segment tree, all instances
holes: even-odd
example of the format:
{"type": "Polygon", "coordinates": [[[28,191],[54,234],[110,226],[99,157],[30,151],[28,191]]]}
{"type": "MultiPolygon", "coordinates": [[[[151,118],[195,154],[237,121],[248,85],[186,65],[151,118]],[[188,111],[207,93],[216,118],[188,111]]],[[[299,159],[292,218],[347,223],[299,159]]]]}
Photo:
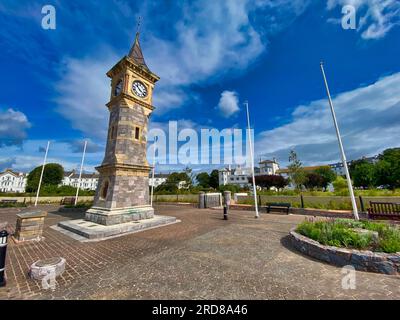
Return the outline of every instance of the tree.
{"type": "Polygon", "coordinates": [[[321,187],[325,190],[326,190],[328,185],[333,182],[336,178],[336,174],[333,171],[329,166],[323,166],[321,167],[316,169],[315,172],[316,174],[320,175],[322,179],[322,183],[321,187]]]}
{"type": "MultiPolygon", "coordinates": [[[[261,187],[262,188],[267,188],[267,190],[270,190],[271,186],[272,188],[274,184],[273,181],[273,176],[269,175],[257,175],[259,176],[255,176],[255,183],[256,185],[261,187]]],[[[249,183],[252,183],[252,177],[248,177],[249,183]]]]}
{"type": "MultiPolygon", "coordinates": [[[[47,185],[58,186],[62,181],[64,175],[64,171],[63,167],[59,164],[55,163],[50,163],[45,165],[42,181],[42,185],[47,185]]],[[[29,174],[27,179],[27,183],[26,192],[36,192],[38,188],[41,173],[42,169],[42,165],[33,169],[29,174]]]]}
{"type": "Polygon", "coordinates": [[[289,173],[290,181],[295,185],[296,189],[301,189],[302,186],[306,180],[306,175],[301,162],[298,158],[296,152],[293,150],[291,150],[289,156],[289,163],[290,163],[288,167],[289,173]]]}
{"type": "Polygon", "coordinates": [[[155,193],[160,194],[176,194],[178,191],[178,186],[175,184],[170,184],[166,181],[156,187],[155,189],[155,193]]]}
{"type": "Polygon", "coordinates": [[[210,181],[209,183],[211,188],[217,189],[219,186],[219,171],[217,170],[213,170],[210,175],[210,181]]]}
{"type": "Polygon", "coordinates": [[[183,181],[186,183],[190,183],[191,179],[190,178],[186,172],[172,172],[168,177],[166,181],[166,183],[171,184],[175,184],[177,187],[179,184],[179,182],[183,181]]]}
{"type": "Polygon", "coordinates": [[[209,188],[210,186],[210,176],[207,172],[203,172],[198,174],[197,173],[196,179],[199,185],[204,188],[209,188]]]}
{"type": "Polygon", "coordinates": [[[280,175],[276,175],[274,179],[274,185],[278,190],[278,191],[286,187],[289,183],[288,179],[287,179],[280,175]]]}
{"type": "Polygon", "coordinates": [[[376,180],[377,185],[387,185],[390,189],[394,189],[400,187],[400,148],[393,148],[384,150],[382,154],[379,156],[379,160],[376,166],[376,172],[377,182],[376,180]]]}
{"type": "Polygon", "coordinates": [[[324,181],[323,177],[319,174],[315,172],[311,172],[306,174],[306,178],[304,184],[307,189],[311,189],[312,190],[316,188],[322,188],[324,183],[324,181]]]}
{"type": "Polygon", "coordinates": [[[187,174],[186,175],[181,177],[186,177],[181,181],[185,181],[185,184],[187,188],[190,188],[194,183],[195,178],[195,174],[193,173],[191,168],[190,167],[186,167],[183,173],[187,174]]]}
{"type": "Polygon", "coordinates": [[[370,163],[365,160],[358,160],[360,161],[353,162],[350,167],[351,176],[355,187],[369,188],[373,187],[377,185],[376,173],[376,169],[374,164],[370,163]]]}
{"type": "Polygon", "coordinates": [[[219,188],[218,188],[220,192],[229,191],[231,191],[231,193],[236,193],[240,192],[241,188],[237,185],[230,184],[226,184],[226,185],[219,186],[219,188]]]}
{"type": "Polygon", "coordinates": [[[337,176],[335,180],[333,181],[333,185],[335,192],[339,192],[344,190],[347,189],[347,183],[346,179],[345,179],[341,176],[337,176]]]}
{"type": "MultiPolygon", "coordinates": [[[[279,175],[257,175],[259,176],[255,176],[255,181],[256,185],[261,187],[263,188],[267,188],[268,190],[273,187],[276,187],[278,190],[284,188],[288,183],[287,179],[279,175]]],[[[251,183],[253,178],[249,178],[249,183],[251,183]]]]}

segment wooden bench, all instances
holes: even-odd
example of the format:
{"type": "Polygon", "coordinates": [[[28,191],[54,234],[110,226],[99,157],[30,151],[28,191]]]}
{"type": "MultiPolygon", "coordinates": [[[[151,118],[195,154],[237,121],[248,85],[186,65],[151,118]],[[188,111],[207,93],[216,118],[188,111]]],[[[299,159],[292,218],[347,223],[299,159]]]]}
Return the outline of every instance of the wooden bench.
{"type": "Polygon", "coordinates": [[[75,197],[66,197],[62,199],[60,204],[63,205],[74,205],[75,203],[75,197]]]}
{"type": "Polygon", "coordinates": [[[2,198],[1,203],[8,204],[16,204],[18,200],[16,199],[3,199],[2,198]]]}
{"type": "Polygon", "coordinates": [[[400,220],[400,203],[380,202],[372,202],[371,200],[370,204],[370,208],[368,208],[368,218],[371,219],[383,219],[396,220],[400,220]]]}
{"type": "Polygon", "coordinates": [[[265,204],[267,209],[267,213],[270,213],[271,209],[285,209],[286,213],[289,214],[290,206],[291,208],[291,203],[278,203],[268,202],[265,204]]]}

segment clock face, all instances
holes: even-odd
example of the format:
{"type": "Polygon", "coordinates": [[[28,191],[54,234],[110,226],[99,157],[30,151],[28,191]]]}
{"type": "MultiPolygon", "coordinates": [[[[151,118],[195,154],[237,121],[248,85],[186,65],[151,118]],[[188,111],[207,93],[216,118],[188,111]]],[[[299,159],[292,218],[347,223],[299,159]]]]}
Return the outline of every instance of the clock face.
{"type": "Polygon", "coordinates": [[[122,86],[123,84],[122,80],[119,80],[116,86],[115,85],[114,94],[116,96],[120,94],[122,90],[122,86]]]}
{"type": "Polygon", "coordinates": [[[147,89],[145,85],[141,82],[137,80],[133,82],[132,86],[132,90],[134,94],[141,98],[143,98],[147,96],[147,89]]]}

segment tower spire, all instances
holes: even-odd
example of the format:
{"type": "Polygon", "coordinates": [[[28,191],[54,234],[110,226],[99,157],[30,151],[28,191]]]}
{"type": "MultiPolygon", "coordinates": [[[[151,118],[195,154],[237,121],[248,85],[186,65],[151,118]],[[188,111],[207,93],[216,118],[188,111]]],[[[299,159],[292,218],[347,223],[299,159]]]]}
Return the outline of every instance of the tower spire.
{"type": "Polygon", "coordinates": [[[129,52],[128,56],[133,59],[134,62],[148,70],[150,70],[149,69],[146,64],[140,45],[139,39],[140,35],[141,20],[142,20],[140,16],[138,19],[136,35],[135,34],[135,39],[134,43],[129,52]]]}

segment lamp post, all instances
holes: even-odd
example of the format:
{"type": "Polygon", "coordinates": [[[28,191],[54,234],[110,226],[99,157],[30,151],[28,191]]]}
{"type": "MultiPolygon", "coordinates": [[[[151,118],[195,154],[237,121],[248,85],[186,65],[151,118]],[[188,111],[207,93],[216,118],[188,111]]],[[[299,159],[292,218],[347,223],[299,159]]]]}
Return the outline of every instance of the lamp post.
{"type": "Polygon", "coordinates": [[[347,161],[344,150],[340,133],[335,113],[334,108],[329,89],[326,77],[324,70],[323,62],[321,61],[320,66],[324,80],[325,85],[329,103],[332,116],[335,128],[342,160],[343,165],[345,172],[346,177],[349,191],[352,205],[353,209],[353,213],[355,220],[359,220],[359,218],[357,206],[352,185],[351,179],[348,168],[347,161]]]}
{"type": "Polygon", "coordinates": [[[4,287],[6,285],[5,272],[5,267],[6,255],[8,235],[9,235],[7,231],[6,230],[2,230],[1,232],[0,230],[0,287],[4,287]]]}

